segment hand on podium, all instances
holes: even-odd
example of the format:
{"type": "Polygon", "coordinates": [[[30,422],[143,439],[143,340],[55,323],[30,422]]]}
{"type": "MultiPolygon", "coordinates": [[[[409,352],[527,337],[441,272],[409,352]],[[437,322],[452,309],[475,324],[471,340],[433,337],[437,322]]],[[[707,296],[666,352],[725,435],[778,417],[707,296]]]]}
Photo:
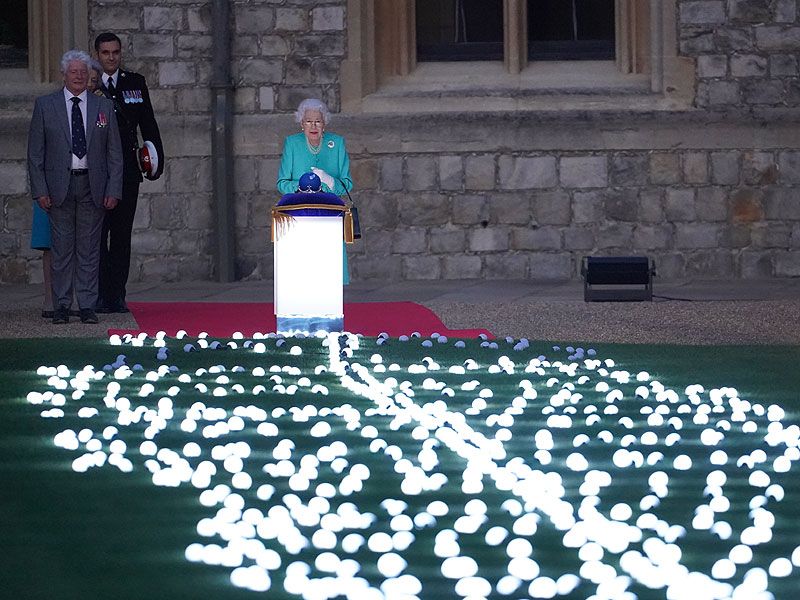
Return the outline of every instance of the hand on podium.
{"type": "Polygon", "coordinates": [[[334,189],[334,180],[332,176],[327,173],[323,170],[312,166],[312,171],[319,177],[323,184],[325,184],[332,192],[334,189]]]}

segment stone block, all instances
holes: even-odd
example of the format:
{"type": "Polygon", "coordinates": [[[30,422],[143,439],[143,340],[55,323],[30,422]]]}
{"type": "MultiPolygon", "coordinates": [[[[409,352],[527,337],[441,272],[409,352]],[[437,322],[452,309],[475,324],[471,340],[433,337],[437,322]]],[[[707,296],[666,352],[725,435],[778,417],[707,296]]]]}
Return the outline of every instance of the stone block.
{"type": "Polygon", "coordinates": [[[200,33],[205,33],[211,31],[212,26],[211,7],[209,4],[204,6],[196,7],[187,7],[186,11],[187,21],[189,31],[200,33]]]}
{"type": "Polygon", "coordinates": [[[349,263],[351,270],[351,277],[360,280],[372,280],[395,281],[402,279],[403,275],[403,267],[401,257],[378,257],[368,254],[361,256],[354,256],[349,263]]]}
{"type": "Polygon", "coordinates": [[[501,189],[525,189],[554,187],[557,183],[556,164],[556,158],[551,156],[523,157],[504,155],[499,158],[499,179],[501,189]]]}
{"type": "Polygon", "coordinates": [[[189,194],[199,192],[211,192],[211,177],[210,160],[206,158],[174,158],[166,162],[167,190],[172,194],[189,194]]]}
{"type": "Polygon", "coordinates": [[[705,279],[729,279],[733,277],[734,269],[734,257],[731,251],[724,249],[717,249],[713,250],[702,250],[693,252],[687,257],[685,270],[687,277],[695,277],[705,279]]]}
{"type": "Polygon", "coordinates": [[[563,229],[564,247],[565,250],[574,251],[589,251],[595,247],[595,235],[592,226],[575,226],[563,229]]]}
{"type": "Polygon", "coordinates": [[[659,279],[664,281],[685,279],[685,256],[681,253],[659,253],[654,260],[657,271],[657,275],[659,279]]]}
{"type": "Polygon", "coordinates": [[[751,228],[751,241],[752,247],[764,249],[771,248],[776,248],[789,249],[791,245],[792,226],[781,223],[756,223],[751,228]]]}
{"type": "Polygon", "coordinates": [[[798,18],[798,5],[797,0],[776,0],[773,4],[773,21],[776,23],[795,23],[798,18]]]}
{"type": "Polygon", "coordinates": [[[423,227],[410,227],[408,228],[396,229],[391,236],[391,245],[393,254],[414,254],[427,253],[427,229],[423,227]]]}
{"type": "Polygon", "coordinates": [[[532,228],[525,228],[519,227],[511,229],[511,244],[510,246],[512,250],[560,250],[562,246],[561,234],[560,229],[554,227],[532,228]]]}
{"type": "Polygon", "coordinates": [[[318,7],[311,10],[312,25],[312,29],[317,31],[334,30],[343,30],[345,23],[344,7],[340,6],[318,7]]]}
{"type": "MultiPolygon", "coordinates": [[[[30,232],[33,212],[32,198],[27,195],[6,197],[5,208],[5,231],[23,231],[30,232]]],[[[1,219],[3,214],[0,214],[1,219]]]]}
{"type": "Polygon", "coordinates": [[[277,194],[277,176],[280,164],[280,160],[275,158],[270,158],[266,159],[258,159],[256,164],[258,180],[257,189],[262,192],[273,193],[277,194]]]}
{"type": "Polygon", "coordinates": [[[586,188],[605,187],[608,182],[608,173],[607,160],[605,156],[579,156],[575,157],[562,157],[560,160],[560,182],[563,187],[574,188],[586,188]]]}
{"type": "Polygon", "coordinates": [[[532,216],[532,202],[530,196],[526,193],[509,193],[504,194],[492,194],[490,197],[489,206],[490,222],[502,224],[517,224],[524,225],[530,223],[532,216]]]}
{"type": "Polygon", "coordinates": [[[676,153],[670,153],[658,152],[650,155],[650,181],[654,184],[675,184],[680,182],[681,177],[680,156],[676,153]]]}
{"type": "Polygon", "coordinates": [[[763,193],[760,189],[754,188],[741,188],[734,191],[731,196],[731,218],[733,223],[752,223],[761,221],[764,217],[763,198],[763,193]]]}
{"type": "Polygon", "coordinates": [[[690,184],[704,184],[708,182],[708,155],[703,152],[687,152],[682,156],[683,182],[690,184]]]}
{"type": "Polygon", "coordinates": [[[159,85],[164,86],[183,85],[194,84],[196,81],[195,65],[191,62],[175,61],[166,61],[159,64],[159,85]]]}
{"type": "Polygon", "coordinates": [[[237,34],[257,34],[273,30],[276,26],[276,16],[273,9],[262,5],[258,6],[249,6],[237,4],[234,7],[235,26],[237,34]]]}
{"type": "Polygon", "coordinates": [[[751,224],[730,224],[722,226],[720,234],[720,248],[730,248],[739,249],[751,246],[751,224]]]}
{"type": "Polygon", "coordinates": [[[446,196],[434,193],[421,193],[402,197],[399,201],[399,222],[409,225],[444,225],[449,221],[451,213],[451,200],[446,196]]]}
{"type": "Polygon", "coordinates": [[[190,88],[177,90],[176,95],[177,100],[182,112],[209,112],[211,107],[211,90],[204,88],[190,88]]]}
{"type": "Polygon", "coordinates": [[[779,105],[783,103],[785,92],[784,84],[782,80],[766,80],[760,79],[758,80],[748,80],[742,83],[742,97],[744,102],[748,104],[763,105],[779,105]]]}
{"type": "Polygon", "coordinates": [[[177,56],[180,58],[187,58],[210,57],[212,49],[212,37],[209,35],[199,35],[193,34],[191,35],[179,35],[177,39],[177,56]]]}
{"type": "Polygon", "coordinates": [[[726,221],[728,217],[727,189],[719,187],[699,187],[696,191],[696,199],[695,203],[697,218],[701,221],[726,221]]]}
{"type": "Polygon", "coordinates": [[[481,228],[468,231],[468,250],[474,252],[499,252],[509,250],[509,232],[507,228],[495,227],[490,228],[481,228]]]}
{"type": "Polygon", "coordinates": [[[211,194],[194,194],[188,197],[187,202],[187,208],[186,225],[188,229],[203,230],[210,230],[216,219],[212,214],[212,203],[211,194]]]}
{"type": "Polygon", "coordinates": [[[19,236],[15,233],[9,232],[7,233],[0,233],[0,256],[10,256],[12,253],[17,254],[21,249],[19,236]]]}
{"type": "MultiPolygon", "coordinates": [[[[263,58],[244,58],[235,63],[235,74],[236,80],[239,85],[262,85],[266,83],[281,83],[283,80],[283,61],[271,58],[267,59],[263,58]]],[[[293,103],[295,108],[297,103],[293,103]]]]}
{"type": "Polygon", "coordinates": [[[279,31],[304,31],[308,29],[308,11],[302,8],[282,8],[275,8],[275,23],[274,28],[279,31]]]}
{"type": "Polygon", "coordinates": [[[706,28],[694,27],[690,29],[686,28],[681,30],[681,34],[679,46],[682,55],[695,56],[719,51],[716,46],[714,32],[706,28]]]}
{"type": "Polygon", "coordinates": [[[738,82],[732,81],[726,81],[711,81],[707,83],[707,89],[708,103],[710,106],[733,105],[740,103],[740,88],[738,82]]]}
{"type": "Polygon", "coordinates": [[[258,37],[254,34],[240,34],[233,37],[231,41],[231,54],[236,57],[240,56],[247,57],[251,57],[257,54],[258,42],[258,37]]]}
{"type": "Polygon", "coordinates": [[[282,57],[289,53],[289,43],[286,37],[279,35],[262,35],[260,39],[261,54],[267,56],[277,56],[282,57]]]}
{"type": "Polygon", "coordinates": [[[798,74],[798,60],[796,56],[792,54],[778,54],[769,56],[769,72],[772,77],[796,77],[798,74]]]}
{"type": "Polygon", "coordinates": [[[745,249],[738,255],[738,267],[739,275],[742,279],[749,280],[767,279],[773,277],[773,253],[769,251],[760,251],[745,249]]]}
{"type": "Polygon", "coordinates": [[[25,259],[13,258],[8,258],[0,259],[0,282],[15,284],[24,283],[28,283],[29,279],[29,267],[28,263],[25,259]]]}
{"type": "Polygon", "coordinates": [[[482,266],[482,261],[480,257],[472,255],[458,255],[454,256],[446,256],[442,257],[442,277],[447,280],[476,279],[481,278],[482,266]]]}
{"type": "Polygon", "coordinates": [[[256,159],[251,157],[238,156],[234,158],[234,167],[233,184],[234,192],[240,193],[243,192],[251,192],[256,190],[256,159]]]}
{"type": "Polygon", "coordinates": [[[168,252],[171,244],[170,239],[170,235],[162,230],[157,230],[151,229],[136,231],[132,236],[132,253],[143,255],[162,255],[168,252]]]}
{"type": "Polygon", "coordinates": [[[364,190],[377,189],[379,181],[379,161],[376,159],[356,159],[351,161],[350,165],[351,171],[351,175],[357,189],[364,190]]]}
{"type": "Polygon", "coordinates": [[[436,180],[437,170],[436,159],[429,156],[411,156],[406,158],[406,184],[405,189],[413,191],[428,190],[432,190],[436,188],[436,180]]]}
{"type": "MultiPolygon", "coordinates": [[[[434,228],[429,231],[429,240],[430,252],[435,253],[460,254],[466,250],[466,233],[464,229],[458,228],[447,227],[445,228],[434,228]]],[[[477,264],[481,265],[479,259],[477,264]]]]}
{"type": "Polygon", "coordinates": [[[486,279],[513,279],[520,280],[528,278],[528,264],[529,260],[527,255],[506,253],[490,255],[483,257],[484,267],[484,275],[486,279]]]}
{"type": "Polygon", "coordinates": [[[672,226],[667,224],[660,225],[639,225],[634,228],[633,235],[633,247],[636,249],[648,250],[659,249],[667,249],[671,247],[673,238],[672,226]]]}
{"type": "Polygon", "coordinates": [[[170,89],[149,88],[150,97],[152,106],[157,118],[160,118],[160,114],[175,112],[176,90],[170,89]]]}
{"type": "Polygon", "coordinates": [[[793,251],[783,251],[775,253],[775,262],[774,267],[775,275],[779,277],[796,277],[800,276],[800,251],[793,251]]]}
{"type": "Polygon", "coordinates": [[[628,249],[632,246],[633,232],[633,225],[628,223],[615,223],[603,225],[597,228],[596,235],[596,243],[598,249],[628,249]]]}
{"type": "Polygon", "coordinates": [[[234,99],[234,112],[237,114],[248,114],[254,112],[256,101],[256,88],[252,87],[237,86],[234,92],[233,101],[234,99]]]}
{"type": "Polygon", "coordinates": [[[576,223],[596,223],[605,218],[603,193],[599,191],[592,191],[588,192],[575,192],[573,196],[572,207],[573,221],[576,223]]]}
{"type": "Polygon", "coordinates": [[[725,77],[727,73],[728,61],[727,55],[717,55],[701,55],[697,57],[697,76],[701,78],[718,78],[725,77]]]}
{"type": "Polygon", "coordinates": [[[20,195],[29,193],[28,176],[26,163],[18,161],[12,162],[0,162],[0,190],[3,195],[20,195]]]}
{"type": "Polygon", "coordinates": [[[260,110],[270,112],[274,110],[275,106],[275,97],[274,88],[270,86],[261,86],[258,91],[258,104],[260,110]]]}
{"type": "Polygon", "coordinates": [[[681,249],[689,249],[714,248],[718,246],[718,242],[720,231],[720,225],[713,223],[677,223],[675,226],[675,247],[681,249]]]}
{"type": "Polygon", "coordinates": [[[728,0],[728,6],[731,21],[735,22],[758,23],[762,23],[771,21],[772,14],[771,13],[770,0],[728,0]]]}
{"type": "Polygon", "coordinates": [[[403,189],[403,161],[402,157],[395,156],[380,159],[380,186],[383,191],[398,191],[403,189]]]}
{"type": "Polygon", "coordinates": [[[540,225],[568,225],[571,221],[571,201],[568,193],[561,191],[553,191],[549,192],[538,192],[533,195],[533,211],[536,222],[540,225]]]}
{"type": "Polygon", "coordinates": [[[174,257],[156,257],[142,260],[140,268],[142,280],[147,281],[157,281],[172,282],[178,280],[178,259],[174,257]]]}
{"type": "Polygon", "coordinates": [[[143,8],[144,22],[144,29],[147,31],[171,31],[184,29],[183,20],[183,12],[182,8],[154,6],[146,6],[143,8]]]}
{"type": "MultiPolygon", "coordinates": [[[[324,96],[322,86],[300,86],[278,85],[277,109],[283,111],[294,111],[302,100],[310,97],[317,98],[324,96]]],[[[275,83],[282,83],[278,78],[275,83]]]]}
{"type": "Polygon", "coordinates": [[[339,79],[341,59],[337,58],[318,58],[313,61],[311,67],[312,80],[317,83],[324,84],[333,84],[338,83],[339,79]]]}
{"type": "Polygon", "coordinates": [[[444,190],[462,190],[464,182],[464,168],[461,155],[441,155],[438,160],[440,188],[444,190]]]}
{"type": "Polygon", "coordinates": [[[771,152],[753,151],[749,151],[742,154],[742,178],[744,182],[749,185],[761,184],[760,185],[776,183],[783,175],[779,173],[779,168],[775,157],[771,152]]]}
{"type": "Polygon", "coordinates": [[[760,50],[770,53],[774,51],[785,51],[789,52],[796,51],[800,44],[800,26],[778,25],[770,25],[754,28],[756,36],[756,44],[760,50]]]}
{"type": "Polygon", "coordinates": [[[666,190],[665,205],[665,215],[668,221],[675,222],[683,222],[694,221],[697,217],[694,188],[669,188],[666,190]]]}
{"type": "Polygon", "coordinates": [[[730,61],[731,74],[735,77],[763,77],[767,72],[768,61],[766,57],[750,54],[736,55],[731,56],[730,61]]]}
{"type": "Polygon", "coordinates": [[[470,155],[465,158],[465,185],[467,190],[491,190],[495,188],[496,165],[494,155],[470,155]]]}
{"type": "Polygon", "coordinates": [[[723,24],[726,19],[724,3],[722,0],[693,0],[691,1],[685,1],[680,3],[679,19],[681,24],[695,25],[716,24],[723,24]]]}
{"type": "Polygon", "coordinates": [[[139,58],[147,57],[160,58],[172,58],[175,54],[175,47],[173,37],[168,35],[160,34],[153,34],[137,33],[132,36],[134,54],[139,58]]]}
{"type": "Polygon", "coordinates": [[[765,192],[763,201],[765,217],[772,220],[787,220],[796,221],[800,220],[800,199],[794,189],[790,188],[768,188],[765,192]]]}
{"type": "MultiPolygon", "coordinates": [[[[296,36],[293,41],[295,51],[297,55],[314,57],[327,56],[343,56],[345,53],[345,42],[346,38],[340,34],[317,34],[313,35],[296,36]]],[[[332,108],[329,102],[329,108],[332,108]]]]}
{"type": "Polygon", "coordinates": [[[604,213],[607,219],[617,221],[630,222],[638,220],[638,212],[639,202],[637,189],[616,189],[612,188],[607,190],[603,193],[604,213]]]}
{"type": "Polygon", "coordinates": [[[312,83],[312,78],[311,67],[312,61],[310,57],[304,57],[290,56],[285,59],[285,77],[287,81],[291,81],[300,84],[308,84],[312,83]]]}
{"type": "Polygon", "coordinates": [[[614,154],[611,159],[611,163],[609,171],[609,184],[613,186],[637,186],[646,185],[648,181],[648,159],[647,155],[639,154],[632,155],[626,154],[614,154]]]}
{"type": "Polygon", "coordinates": [[[484,223],[488,224],[489,214],[488,199],[482,195],[457,195],[453,197],[453,206],[452,221],[454,224],[477,225],[484,223]]]}
{"type": "Polygon", "coordinates": [[[211,279],[213,271],[211,256],[189,256],[181,259],[178,265],[178,281],[202,281],[211,279]]]}
{"type": "Polygon", "coordinates": [[[735,151],[724,151],[720,152],[714,152],[710,153],[711,183],[726,185],[734,185],[738,183],[741,169],[739,163],[739,153],[735,151]]]}
{"type": "Polygon", "coordinates": [[[406,279],[411,280],[432,280],[441,279],[441,260],[439,256],[421,255],[413,256],[402,256],[402,270],[406,279]]]}
{"type": "Polygon", "coordinates": [[[141,9],[138,7],[123,5],[106,5],[95,7],[91,14],[91,29],[97,32],[104,31],[137,30],[140,28],[140,23],[141,9]]]}
{"type": "Polygon", "coordinates": [[[559,281],[568,280],[573,277],[575,270],[572,259],[569,253],[537,253],[529,256],[529,278],[535,281],[559,281]]]}
{"type": "MultiPolygon", "coordinates": [[[[134,230],[146,229],[151,226],[151,205],[160,201],[162,202],[166,200],[163,198],[155,197],[148,194],[144,194],[140,193],[137,202],[137,206],[134,218],[133,227],[134,230]]],[[[164,180],[163,176],[159,181],[164,180]]]]}
{"type": "Polygon", "coordinates": [[[647,223],[657,223],[664,220],[664,192],[660,189],[647,189],[641,191],[639,197],[639,210],[638,212],[640,221],[647,223]]]}
{"type": "Polygon", "coordinates": [[[800,183],[800,151],[785,151],[778,154],[779,174],[779,178],[782,183],[800,183]]]}
{"type": "Polygon", "coordinates": [[[201,255],[204,250],[204,246],[205,238],[204,234],[199,231],[181,230],[176,230],[171,233],[171,241],[172,245],[170,251],[173,256],[190,257],[201,255]]]}

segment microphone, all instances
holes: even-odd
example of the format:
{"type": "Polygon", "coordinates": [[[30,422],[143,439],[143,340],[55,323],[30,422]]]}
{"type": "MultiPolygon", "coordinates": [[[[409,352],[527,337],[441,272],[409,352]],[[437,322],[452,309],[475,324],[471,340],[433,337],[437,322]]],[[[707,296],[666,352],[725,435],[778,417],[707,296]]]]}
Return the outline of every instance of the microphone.
{"type": "Polygon", "coordinates": [[[341,183],[343,187],[350,202],[350,211],[352,216],[353,224],[353,239],[362,239],[358,210],[346,186],[343,181],[339,177],[335,178],[341,183]]]}

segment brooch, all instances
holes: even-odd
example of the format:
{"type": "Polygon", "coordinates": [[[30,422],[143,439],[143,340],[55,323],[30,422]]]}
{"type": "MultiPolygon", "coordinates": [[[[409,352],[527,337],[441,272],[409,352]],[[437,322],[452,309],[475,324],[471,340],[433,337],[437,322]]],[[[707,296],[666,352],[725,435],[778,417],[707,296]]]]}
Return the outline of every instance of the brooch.
{"type": "Polygon", "coordinates": [[[327,147],[330,149],[334,148],[335,144],[336,143],[332,140],[331,140],[327,142],[327,147]]]}
{"type": "Polygon", "coordinates": [[[102,128],[106,127],[108,123],[106,116],[104,112],[99,112],[96,124],[97,127],[102,128]]]}

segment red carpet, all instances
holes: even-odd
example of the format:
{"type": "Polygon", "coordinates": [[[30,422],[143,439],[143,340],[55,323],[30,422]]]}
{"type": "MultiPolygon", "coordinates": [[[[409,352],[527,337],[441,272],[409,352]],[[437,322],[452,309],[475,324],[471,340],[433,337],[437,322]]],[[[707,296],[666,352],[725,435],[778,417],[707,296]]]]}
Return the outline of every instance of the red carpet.
{"type": "MultiPolygon", "coordinates": [[[[248,337],[257,332],[275,332],[276,324],[272,303],[150,302],[128,302],[131,312],[140,330],[109,330],[109,334],[116,334],[144,332],[152,336],[161,330],[173,337],[179,329],[194,337],[203,331],[214,337],[229,337],[237,331],[248,337]]],[[[492,335],[485,329],[449,330],[430,309],[413,302],[373,302],[369,303],[344,303],[345,330],[374,337],[384,331],[393,337],[419,332],[422,336],[428,336],[435,332],[453,337],[476,337],[482,333],[492,335]]]]}

